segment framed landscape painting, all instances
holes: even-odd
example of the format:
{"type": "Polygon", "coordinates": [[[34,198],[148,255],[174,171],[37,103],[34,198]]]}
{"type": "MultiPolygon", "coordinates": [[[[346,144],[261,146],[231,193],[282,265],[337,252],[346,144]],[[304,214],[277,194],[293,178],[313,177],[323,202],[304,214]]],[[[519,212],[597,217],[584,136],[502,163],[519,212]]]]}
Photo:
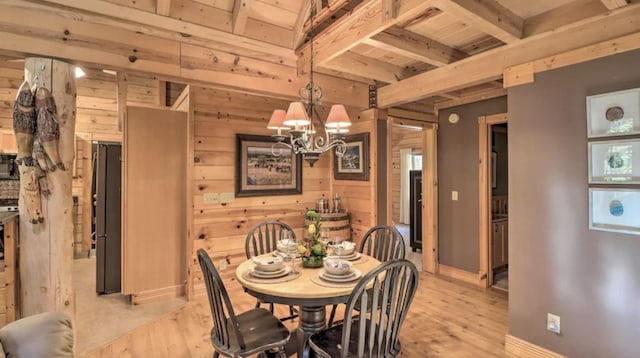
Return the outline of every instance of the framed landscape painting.
{"type": "Polygon", "coordinates": [[[294,155],[291,149],[281,146],[275,147],[275,153],[280,155],[274,155],[273,144],[277,142],[269,136],[236,134],[236,175],[235,180],[237,197],[285,195],[302,194],[302,169],[301,156],[294,155]]]}
{"type": "Polygon", "coordinates": [[[356,134],[345,137],[346,149],[345,153],[342,157],[338,157],[334,152],[334,178],[337,180],[356,180],[369,181],[369,133],[363,133],[361,134],[356,134]]]}

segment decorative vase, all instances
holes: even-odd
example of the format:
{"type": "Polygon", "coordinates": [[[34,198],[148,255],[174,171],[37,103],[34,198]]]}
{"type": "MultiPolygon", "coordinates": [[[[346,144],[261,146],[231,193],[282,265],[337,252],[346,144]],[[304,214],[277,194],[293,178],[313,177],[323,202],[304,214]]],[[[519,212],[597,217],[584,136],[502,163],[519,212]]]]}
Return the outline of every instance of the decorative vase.
{"type": "Polygon", "coordinates": [[[312,255],[307,257],[303,256],[302,259],[302,266],[306,268],[319,268],[323,267],[323,263],[324,255],[312,255]]]}

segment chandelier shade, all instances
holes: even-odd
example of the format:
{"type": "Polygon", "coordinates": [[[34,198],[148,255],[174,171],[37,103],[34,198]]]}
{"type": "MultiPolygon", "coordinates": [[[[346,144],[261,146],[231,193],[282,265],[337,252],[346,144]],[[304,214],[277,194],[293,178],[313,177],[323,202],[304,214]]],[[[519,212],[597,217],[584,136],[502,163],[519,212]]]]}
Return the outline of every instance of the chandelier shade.
{"type": "Polygon", "coordinates": [[[351,122],[344,106],[345,105],[337,104],[331,107],[327,120],[324,127],[331,129],[335,129],[346,128],[351,126],[351,122]]]}
{"type": "Polygon", "coordinates": [[[299,127],[309,125],[311,122],[309,117],[307,111],[302,102],[292,102],[289,107],[286,113],[286,117],[284,123],[284,125],[291,127],[299,127]]]}
{"type": "Polygon", "coordinates": [[[290,127],[284,124],[286,117],[286,113],[284,110],[280,109],[276,109],[273,113],[267,126],[268,129],[279,130],[288,130],[290,127]]]}

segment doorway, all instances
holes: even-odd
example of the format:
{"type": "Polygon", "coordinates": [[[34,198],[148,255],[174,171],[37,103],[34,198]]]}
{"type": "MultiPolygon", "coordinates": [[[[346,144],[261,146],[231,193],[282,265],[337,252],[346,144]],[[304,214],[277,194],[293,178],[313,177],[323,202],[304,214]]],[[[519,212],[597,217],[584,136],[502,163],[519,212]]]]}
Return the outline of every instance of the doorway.
{"type": "Polygon", "coordinates": [[[508,233],[508,209],[509,205],[508,194],[508,126],[506,114],[479,117],[479,138],[480,148],[479,175],[480,181],[479,200],[480,206],[479,210],[480,216],[480,270],[485,273],[486,286],[508,291],[509,258],[508,253],[509,240],[508,233]]]}

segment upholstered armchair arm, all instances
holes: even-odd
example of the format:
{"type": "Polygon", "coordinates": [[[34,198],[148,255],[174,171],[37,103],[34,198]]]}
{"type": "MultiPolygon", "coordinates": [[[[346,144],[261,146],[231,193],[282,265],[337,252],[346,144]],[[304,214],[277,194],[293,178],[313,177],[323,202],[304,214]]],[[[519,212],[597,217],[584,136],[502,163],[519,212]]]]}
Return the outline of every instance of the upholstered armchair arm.
{"type": "Polygon", "coordinates": [[[60,358],[73,357],[73,332],[70,317],[64,313],[56,312],[48,312],[27,317],[13,322],[5,326],[0,329],[0,342],[5,353],[8,357],[23,358],[41,357],[42,358],[60,358]]]}

